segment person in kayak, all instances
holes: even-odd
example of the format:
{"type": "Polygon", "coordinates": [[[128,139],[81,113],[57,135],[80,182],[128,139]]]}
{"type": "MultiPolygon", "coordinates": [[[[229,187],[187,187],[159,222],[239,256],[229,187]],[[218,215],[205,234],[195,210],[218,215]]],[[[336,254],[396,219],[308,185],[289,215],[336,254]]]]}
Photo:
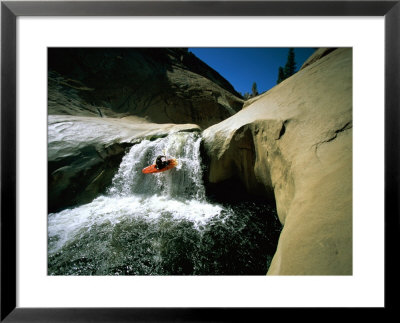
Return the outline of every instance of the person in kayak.
{"type": "Polygon", "coordinates": [[[156,168],[160,170],[161,169],[165,168],[169,163],[166,157],[167,156],[161,155],[159,155],[156,159],[155,165],[156,163],[156,168]]]}

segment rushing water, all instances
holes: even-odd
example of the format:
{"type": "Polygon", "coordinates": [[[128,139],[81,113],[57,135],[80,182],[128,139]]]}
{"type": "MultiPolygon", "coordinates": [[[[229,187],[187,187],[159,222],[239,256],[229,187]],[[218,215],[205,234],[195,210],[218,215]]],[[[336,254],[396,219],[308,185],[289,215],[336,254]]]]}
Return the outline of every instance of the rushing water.
{"type": "Polygon", "coordinates": [[[201,137],[196,133],[178,133],[152,141],[145,140],[131,148],[129,152],[125,155],[108,191],[88,204],[48,215],[48,274],[53,275],[245,275],[265,274],[275,250],[281,227],[277,219],[275,209],[266,203],[246,201],[238,201],[228,204],[211,201],[207,198],[202,179],[202,164],[200,154],[201,137]],[[141,174],[142,168],[154,162],[156,156],[163,153],[178,159],[178,166],[171,170],[156,174],[141,174]]]}

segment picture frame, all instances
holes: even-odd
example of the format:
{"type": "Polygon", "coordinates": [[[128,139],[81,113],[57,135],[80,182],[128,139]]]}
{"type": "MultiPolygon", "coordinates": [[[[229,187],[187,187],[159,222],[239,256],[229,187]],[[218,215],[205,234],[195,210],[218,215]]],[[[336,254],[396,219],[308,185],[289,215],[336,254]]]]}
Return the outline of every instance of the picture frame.
{"type": "Polygon", "coordinates": [[[134,322],[138,321],[161,322],[173,321],[192,322],[217,322],[252,321],[252,318],[265,316],[269,308],[19,308],[16,303],[17,297],[16,257],[17,201],[16,111],[17,113],[16,87],[16,44],[17,40],[16,19],[20,16],[385,16],[385,176],[385,309],[394,309],[396,305],[391,297],[391,289],[397,286],[398,279],[394,273],[394,261],[396,246],[392,239],[398,236],[399,230],[398,180],[399,176],[399,140],[398,125],[400,104],[399,100],[400,72],[399,60],[400,54],[400,1],[395,1],[85,1],[3,1],[1,5],[1,188],[1,322],[27,322],[31,321],[48,322],[134,322]]]}

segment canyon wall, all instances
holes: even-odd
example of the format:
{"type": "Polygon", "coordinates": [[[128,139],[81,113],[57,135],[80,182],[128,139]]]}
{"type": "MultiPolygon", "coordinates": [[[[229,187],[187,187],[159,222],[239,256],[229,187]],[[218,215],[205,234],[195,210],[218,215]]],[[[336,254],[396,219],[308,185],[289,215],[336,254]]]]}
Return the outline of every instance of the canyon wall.
{"type": "Polygon", "coordinates": [[[217,184],[235,178],[250,192],[262,195],[276,203],[279,218],[283,226],[277,250],[268,273],[272,275],[352,275],[352,50],[348,48],[338,48],[323,55],[317,50],[318,57],[311,57],[308,64],[301,70],[272,89],[246,103],[245,108],[233,116],[203,131],[204,145],[207,157],[210,161],[207,179],[210,183],[217,184]]]}

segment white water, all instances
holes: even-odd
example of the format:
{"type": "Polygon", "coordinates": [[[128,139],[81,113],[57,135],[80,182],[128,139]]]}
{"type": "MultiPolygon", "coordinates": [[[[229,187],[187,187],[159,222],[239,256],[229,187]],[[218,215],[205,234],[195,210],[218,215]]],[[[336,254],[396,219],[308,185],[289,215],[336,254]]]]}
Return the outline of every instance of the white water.
{"type": "Polygon", "coordinates": [[[187,219],[193,222],[199,228],[223,210],[220,205],[211,204],[206,201],[201,169],[200,146],[201,139],[197,133],[178,133],[153,141],[145,140],[138,144],[133,146],[123,159],[117,173],[114,177],[106,195],[100,196],[88,204],[48,215],[48,229],[49,239],[53,238],[49,246],[49,253],[53,253],[59,250],[66,242],[90,231],[92,226],[104,224],[112,226],[124,220],[139,217],[155,222],[160,216],[166,215],[178,219],[187,219]],[[154,162],[156,156],[164,153],[168,156],[176,158],[179,166],[168,171],[156,174],[143,174],[141,170],[154,162]]]}

